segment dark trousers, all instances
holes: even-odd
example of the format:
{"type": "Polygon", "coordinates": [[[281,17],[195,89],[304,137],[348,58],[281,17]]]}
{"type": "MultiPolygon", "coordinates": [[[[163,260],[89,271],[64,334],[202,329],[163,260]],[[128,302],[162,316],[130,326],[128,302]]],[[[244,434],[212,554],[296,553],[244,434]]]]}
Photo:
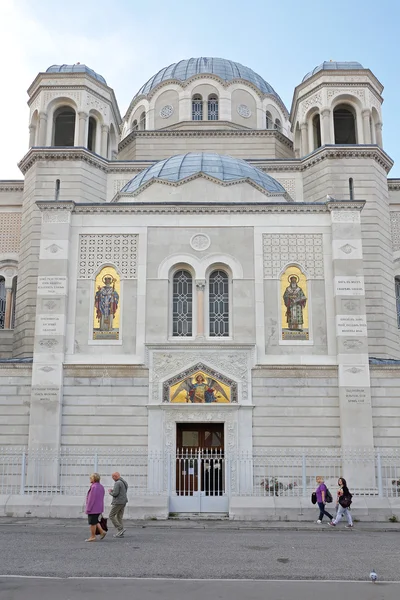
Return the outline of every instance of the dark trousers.
{"type": "Polygon", "coordinates": [[[318,506],[320,510],[319,519],[320,520],[322,521],[324,515],[325,515],[330,518],[331,521],[333,518],[333,516],[325,510],[325,504],[322,502],[318,502],[318,506]]]}

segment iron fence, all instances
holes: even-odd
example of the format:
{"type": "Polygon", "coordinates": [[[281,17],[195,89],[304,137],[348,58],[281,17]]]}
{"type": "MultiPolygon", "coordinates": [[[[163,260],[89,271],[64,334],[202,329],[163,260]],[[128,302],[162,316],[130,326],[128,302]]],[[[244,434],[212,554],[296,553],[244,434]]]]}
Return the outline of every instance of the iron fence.
{"type": "Polygon", "coordinates": [[[154,495],[169,495],[185,488],[191,493],[195,490],[191,477],[198,477],[197,488],[213,486],[219,493],[237,496],[255,496],[308,497],[315,488],[316,475],[323,476],[328,487],[335,489],[338,478],[349,473],[357,473],[364,484],[357,486],[349,479],[351,490],[358,495],[400,498],[400,451],[389,449],[370,451],[358,450],[322,449],[267,449],[251,453],[228,454],[220,453],[216,457],[205,450],[199,450],[197,454],[191,456],[181,450],[177,453],[149,452],[147,448],[62,448],[58,453],[46,448],[29,453],[26,448],[4,447],[0,449],[0,494],[27,494],[84,496],[88,490],[90,473],[99,472],[105,486],[112,483],[111,474],[118,470],[129,483],[129,496],[154,495]]]}

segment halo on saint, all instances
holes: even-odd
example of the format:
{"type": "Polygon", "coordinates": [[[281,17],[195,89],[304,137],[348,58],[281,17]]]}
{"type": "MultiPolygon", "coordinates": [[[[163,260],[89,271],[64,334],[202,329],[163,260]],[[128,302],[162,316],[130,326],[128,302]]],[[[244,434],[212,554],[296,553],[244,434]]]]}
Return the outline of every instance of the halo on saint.
{"type": "Polygon", "coordinates": [[[106,274],[102,277],[102,281],[105,285],[106,283],[106,279],[111,279],[112,283],[114,284],[116,280],[111,274],[106,274]]]}
{"type": "Polygon", "coordinates": [[[287,278],[288,282],[290,283],[292,279],[296,279],[295,280],[298,285],[300,279],[298,275],[291,273],[293,274],[290,274],[287,278]]]}

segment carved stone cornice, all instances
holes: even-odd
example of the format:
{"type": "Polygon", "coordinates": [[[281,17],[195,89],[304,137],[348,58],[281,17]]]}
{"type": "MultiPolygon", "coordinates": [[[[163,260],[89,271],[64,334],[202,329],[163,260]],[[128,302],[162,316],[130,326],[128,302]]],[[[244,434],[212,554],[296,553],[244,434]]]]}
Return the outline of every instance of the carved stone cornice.
{"type": "Polygon", "coordinates": [[[41,211],[47,210],[56,211],[64,211],[73,212],[76,205],[74,201],[37,201],[36,203],[38,207],[41,211]]]}
{"type": "Polygon", "coordinates": [[[335,210],[346,211],[359,211],[361,212],[367,202],[363,200],[338,200],[332,199],[327,202],[326,205],[329,211],[335,210]]]}
{"type": "Polygon", "coordinates": [[[0,181],[0,193],[5,192],[23,192],[24,188],[24,181],[22,180],[4,180],[0,181]]]}
{"type": "Polygon", "coordinates": [[[302,159],[302,172],[324,160],[329,159],[347,159],[352,158],[363,159],[367,158],[372,159],[376,162],[387,172],[389,172],[395,162],[377,145],[345,145],[341,146],[337,145],[326,145],[316,149],[313,153],[302,159]]]}
{"type": "Polygon", "coordinates": [[[400,179],[396,179],[394,178],[392,179],[388,179],[388,189],[391,190],[400,190],[400,179]]]}
{"type": "Polygon", "coordinates": [[[120,151],[130,144],[133,139],[140,137],[156,138],[163,137],[172,137],[177,138],[182,137],[186,138],[203,137],[209,138],[222,137],[273,137],[278,139],[289,148],[293,150],[293,142],[281,132],[277,130],[259,130],[255,129],[249,130],[209,130],[191,129],[181,130],[163,129],[161,130],[135,130],[130,132],[119,144],[118,149],[120,151]]]}
{"type": "Polygon", "coordinates": [[[107,172],[108,166],[108,161],[98,155],[92,153],[82,147],[73,147],[69,148],[61,147],[60,148],[54,147],[32,147],[18,164],[21,171],[24,175],[36,162],[43,161],[82,161],[104,172],[107,172]]]}

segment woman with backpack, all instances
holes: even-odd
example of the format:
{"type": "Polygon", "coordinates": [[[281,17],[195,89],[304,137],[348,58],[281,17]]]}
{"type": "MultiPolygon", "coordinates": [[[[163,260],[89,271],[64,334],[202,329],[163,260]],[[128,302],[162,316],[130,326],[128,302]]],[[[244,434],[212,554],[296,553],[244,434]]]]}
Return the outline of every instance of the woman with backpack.
{"type": "Polygon", "coordinates": [[[337,495],[337,513],[335,519],[332,519],[329,523],[330,526],[335,527],[341,520],[344,514],[346,515],[348,522],[345,528],[353,528],[353,522],[352,517],[350,511],[350,506],[352,502],[352,495],[348,489],[346,480],[343,478],[339,478],[338,482],[339,488],[337,495]]]}
{"type": "Polygon", "coordinates": [[[322,523],[323,517],[325,514],[332,522],[333,518],[331,514],[325,510],[325,505],[329,498],[327,497],[328,493],[330,497],[330,501],[332,501],[330,494],[324,482],[324,478],[320,476],[316,476],[316,481],[318,485],[315,492],[318,505],[320,511],[319,516],[317,523],[320,524],[322,523]]]}

